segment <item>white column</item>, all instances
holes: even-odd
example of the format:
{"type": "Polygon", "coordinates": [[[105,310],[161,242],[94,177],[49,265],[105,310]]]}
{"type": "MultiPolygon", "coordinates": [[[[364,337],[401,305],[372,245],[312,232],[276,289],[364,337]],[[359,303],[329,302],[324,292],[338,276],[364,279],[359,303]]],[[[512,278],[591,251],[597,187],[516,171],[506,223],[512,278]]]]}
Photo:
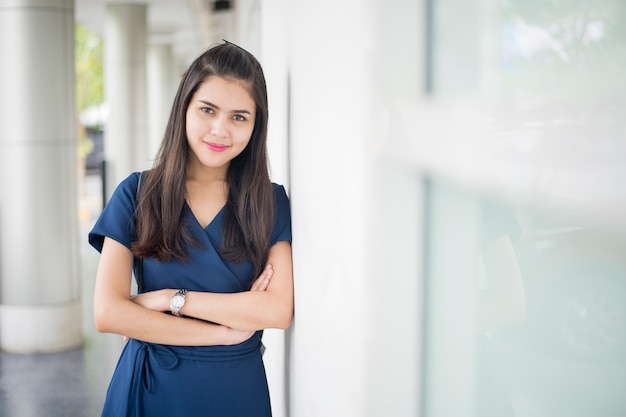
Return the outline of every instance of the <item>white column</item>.
{"type": "Polygon", "coordinates": [[[263,67],[268,89],[269,113],[268,140],[268,151],[271,167],[271,179],[289,189],[289,75],[289,29],[288,25],[289,17],[289,0],[272,0],[263,2],[260,12],[261,16],[259,43],[260,49],[257,55],[263,67]]]}
{"type": "Polygon", "coordinates": [[[0,349],[22,353],[58,351],[78,347],[82,341],[79,277],[76,163],[77,159],[74,84],[74,0],[0,0],[0,53],[3,63],[0,67],[0,169],[0,349]]]}
{"type": "MultiPolygon", "coordinates": [[[[257,42],[245,43],[245,48],[257,46],[259,50],[254,52],[262,65],[267,83],[269,107],[268,148],[270,163],[270,175],[274,182],[284,185],[289,193],[289,134],[288,107],[289,86],[288,69],[288,40],[289,0],[270,0],[261,2],[261,7],[256,9],[259,14],[256,18],[260,24],[248,26],[256,29],[258,33],[248,33],[242,38],[247,40],[256,39],[257,42]]],[[[285,331],[267,328],[263,336],[263,341],[267,349],[264,355],[264,359],[270,392],[273,416],[282,417],[287,415],[287,399],[286,372],[287,364],[285,331]]],[[[255,16],[248,16],[247,21],[253,21],[255,16]]]]}
{"type": "Polygon", "coordinates": [[[420,309],[422,189],[419,176],[384,157],[391,147],[392,129],[388,122],[405,100],[420,95],[422,83],[422,2],[407,0],[388,2],[347,0],[342,2],[297,0],[290,2],[288,41],[289,83],[289,143],[295,289],[295,323],[288,337],[288,414],[303,417],[335,415],[409,417],[419,414],[420,309]]]}
{"type": "Polygon", "coordinates": [[[371,152],[377,141],[375,125],[378,120],[374,95],[372,44],[374,40],[373,24],[376,20],[372,1],[300,1],[292,2],[289,34],[291,195],[295,292],[295,316],[289,346],[289,414],[300,417],[335,416],[369,416],[366,393],[369,362],[387,359],[367,356],[371,336],[369,306],[377,295],[370,291],[368,249],[372,223],[370,194],[373,190],[368,165],[371,152]]]}
{"type": "Polygon", "coordinates": [[[153,44],[148,47],[147,74],[148,117],[148,156],[153,159],[159,147],[166,127],[177,86],[174,82],[174,64],[173,59],[172,46],[167,44],[153,44]]]}
{"type": "Polygon", "coordinates": [[[146,33],[147,9],[145,5],[135,4],[116,4],[107,6],[105,37],[105,93],[110,115],[105,130],[105,151],[107,166],[107,195],[109,195],[118,183],[133,171],[142,170],[150,166],[150,158],[147,141],[146,104],[146,33]]]}

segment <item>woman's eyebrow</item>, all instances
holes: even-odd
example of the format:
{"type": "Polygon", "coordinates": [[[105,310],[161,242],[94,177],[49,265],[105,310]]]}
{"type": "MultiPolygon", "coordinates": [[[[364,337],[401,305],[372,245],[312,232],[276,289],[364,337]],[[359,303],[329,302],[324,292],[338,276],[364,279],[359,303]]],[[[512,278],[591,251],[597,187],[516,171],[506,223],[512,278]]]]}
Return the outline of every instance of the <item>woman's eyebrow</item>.
{"type": "MultiPolygon", "coordinates": [[[[210,107],[212,107],[218,110],[220,110],[220,107],[208,101],[204,100],[198,100],[199,102],[204,104],[210,107]]],[[[231,113],[245,113],[251,115],[251,113],[249,110],[243,109],[241,110],[232,110],[231,113]]]]}

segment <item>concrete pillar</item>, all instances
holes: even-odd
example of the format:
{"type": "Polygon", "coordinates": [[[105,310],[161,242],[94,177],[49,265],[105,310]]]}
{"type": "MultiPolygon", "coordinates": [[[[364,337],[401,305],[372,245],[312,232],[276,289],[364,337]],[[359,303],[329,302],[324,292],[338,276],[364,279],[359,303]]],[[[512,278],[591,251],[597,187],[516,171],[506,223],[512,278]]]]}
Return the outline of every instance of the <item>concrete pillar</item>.
{"type": "MultiPolygon", "coordinates": [[[[289,76],[288,69],[289,33],[288,29],[289,19],[289,0],[268,0],[261,2],[260,7],[249,9],[251,14],[258,13],[257,19],[260,24],[247,26],[251,31],[243,35],[245,48],[258,46],[258,51],[254,52],[263,67],[268,88],[269,111],[268,140],[268,151],[270,162],[270,174],[272,180],[285,186],[290,194],[289,181],[289,76]]],[[[286,378],[288,369],[287,342],[284,331],[268,328],[263,334],[263,342],[267,348],[264,357],[272,405],[273,417],[282,417],[287,416],[288,390],[286,378]]],[[[243,21],[255,21],[255,15],[248,16],[243,21]]],[[[237,15],[240,16],[241,3],[237,3],[237,15]]]]}
{"type": "Polygon", "coordinates": [[[169,116],[178,81],[174,82],[174,66],[172,49],[171,45],[165,44],[153,44],[148,47],[147,69],[148,101],[148,150],[150,158],[154,158],[162,139],[169,116]]]}
{"type": "Polygon", "coordinates": [[[81,310],[80,306],[77,201],[77,165],[74,81],[74,0],[0,0],[0,54],[3,63],[0,67],[0,253],[0,349],[21,353],[58,351],[78,347],[82,342],[81,310]]]}
{"type": "Polygon", "coordinates": [[[116,4],[107,6],[105,34],[105,53],[104,57],[105,73],[105,94],[109,110],[109,116],[105,131],[105,156],[107,164],[106,186],[108,197],[120,181],[133,171],[146,169],[151,165],[147,142],[146,101],[146,44],[147,6],[138,4],[116,4]]]}
{"type": "Polygon", "coordinates": [[[289,104],[290,172],[296,312],[289,339],[288,356],[289,415],[303,417],[335,415],[372,416],[366,405],[368,367],[371,361],[386,361],[388,357],[367,357],[367,349],[373,338],[369,305],[379,296],[372,289],[372,283],[389,278],[385,276],[372,277],[369,268],[373,199],[371,172],[369,168],[370,155],[379,142],[379,119],[372,68],[376,58],[371,47],[376,38],[374,0],[316,1],[299,0],[290,2],[289,35],[289,104]],[[328,236],[342,236],[329,251],[328,236]]]}

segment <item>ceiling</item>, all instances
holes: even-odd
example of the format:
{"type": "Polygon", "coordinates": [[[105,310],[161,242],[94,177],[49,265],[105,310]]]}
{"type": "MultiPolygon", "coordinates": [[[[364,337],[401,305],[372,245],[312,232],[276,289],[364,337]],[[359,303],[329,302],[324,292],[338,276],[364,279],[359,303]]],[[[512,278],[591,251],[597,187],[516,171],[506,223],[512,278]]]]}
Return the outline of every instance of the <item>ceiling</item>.
{"type": "MultiPolygon", "coordinates": [[[[175,58],[180,61],[187,61],[196,56],[198,51],[210,44],[219,41],[220,37],[217,29],[224,16],[232,14],[230,10],[215,10],[228,5],[232,2],[227,1],[205,0],[124,0],[117,3],[130,4],[147,4],[148,43],[172,45],[175,58]]],[[[110,0],[75,0],[75,20],[90,30],[105,38],[104,32],[107,5],[115,2],[110,0]]]]}

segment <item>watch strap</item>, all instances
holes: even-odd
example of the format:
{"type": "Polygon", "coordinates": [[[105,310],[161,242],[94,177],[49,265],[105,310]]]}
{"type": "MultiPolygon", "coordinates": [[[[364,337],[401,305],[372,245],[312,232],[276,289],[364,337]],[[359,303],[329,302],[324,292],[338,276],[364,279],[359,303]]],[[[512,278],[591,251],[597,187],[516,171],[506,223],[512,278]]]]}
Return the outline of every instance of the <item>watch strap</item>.
{"type": "Polygon", "coordinates": [[[188,291],[187,289],[181,289],[175,293],[170,300],[170,310],[172,314],[176,316],[181,316],[180,311],[184,305],[185,303],[185,296],[188,291]],[[179,297],[182,298],[182,303],[179,305],[174,305],[174,299],[179,297]]]}

